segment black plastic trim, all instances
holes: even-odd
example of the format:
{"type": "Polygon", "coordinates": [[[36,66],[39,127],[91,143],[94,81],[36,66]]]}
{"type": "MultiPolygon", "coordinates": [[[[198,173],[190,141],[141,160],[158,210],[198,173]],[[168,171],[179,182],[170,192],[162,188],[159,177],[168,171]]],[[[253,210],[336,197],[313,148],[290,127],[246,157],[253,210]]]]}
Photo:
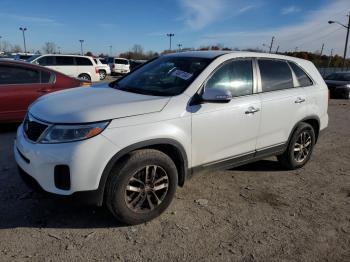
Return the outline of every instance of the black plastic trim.
{"type": "Polygon", "coordinates": [[[22,154],[20,150],[19,151],[18,147],[16,147],[18,153],[24,161],[28,164],[30,163],[30,160],[22,154]]]}

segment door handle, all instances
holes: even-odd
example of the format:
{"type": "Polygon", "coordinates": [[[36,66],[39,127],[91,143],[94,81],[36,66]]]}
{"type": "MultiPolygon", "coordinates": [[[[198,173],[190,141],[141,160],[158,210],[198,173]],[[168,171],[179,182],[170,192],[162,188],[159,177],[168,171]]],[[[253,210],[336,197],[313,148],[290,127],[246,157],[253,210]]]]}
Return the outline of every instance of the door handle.
{"type": "Polygon", "coordinates": [[[301,103],[305,102],[305,99],[300,97],[298,97],[295,101],[295,103],[301,103]]]}
{"type": "Polygon", "coordinates": [[[246,112],[245,110],[245,114],[253,114],[260,111],[260,109],[258,108],[256,108],[252,106],[248,108],[246,112]]]}

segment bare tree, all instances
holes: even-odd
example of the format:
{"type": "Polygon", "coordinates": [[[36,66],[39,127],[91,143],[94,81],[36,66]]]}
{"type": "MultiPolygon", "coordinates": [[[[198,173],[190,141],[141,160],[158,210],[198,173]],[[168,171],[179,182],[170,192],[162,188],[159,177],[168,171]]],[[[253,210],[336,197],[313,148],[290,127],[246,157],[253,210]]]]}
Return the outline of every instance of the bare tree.
{"type": "Polygon", "coordinates": [[[15,53],[19,53],[22,52],[22,48],[18,45],[17,44],[15,45],[11,48],[11,52],[15,53]]]}
{"type": "Polygon", "coordinates": [[[6,53],[6,52],[10,52],[12,48],[12,45],[7,41],[1,41],[1,46],[0,50],[6,53]]]}
{"type": "Polygon", "coordinates": [[[44,48],[42,48],[45,53],[50,54],[56,53],[56,44],[52,42],[46,42],[43,47],[44,48]]]}

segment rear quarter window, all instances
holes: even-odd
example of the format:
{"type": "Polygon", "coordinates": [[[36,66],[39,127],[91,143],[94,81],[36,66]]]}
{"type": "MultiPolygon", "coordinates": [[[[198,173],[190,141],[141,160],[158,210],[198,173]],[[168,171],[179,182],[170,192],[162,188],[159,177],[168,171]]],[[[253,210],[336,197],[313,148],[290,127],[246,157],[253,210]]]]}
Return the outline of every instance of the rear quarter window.
{"type": "Polygon", "coordinates": [[[83,57],[76,57],[76,64],[79,65],[91,66],[93,65],[91,60],[87,58],[83,57]]]}
{"type": "Polygon", "coordinates": [[[61,66],[70,66],[75,65],[74,61],[74,57],[66,56],[68,57],[62,56],[56,56],[56,65],[61,66]]]}
{"type": "Polygon", "coordinates": [[[294,63],[293,62],[289,62],[289,64],[294,72],[294,73],[297,78],[299,84],[295,87],[304,87],[313,85],[313,83],[311,79],[308,76],[303,69],[294,63]]]}
{"type": "Polygon", "coordinates": [[[0,85],[5,84],[27,84],[40,83],[40,72],[36,70],[28,68],[2,65],[0,65],[0,85]]]}

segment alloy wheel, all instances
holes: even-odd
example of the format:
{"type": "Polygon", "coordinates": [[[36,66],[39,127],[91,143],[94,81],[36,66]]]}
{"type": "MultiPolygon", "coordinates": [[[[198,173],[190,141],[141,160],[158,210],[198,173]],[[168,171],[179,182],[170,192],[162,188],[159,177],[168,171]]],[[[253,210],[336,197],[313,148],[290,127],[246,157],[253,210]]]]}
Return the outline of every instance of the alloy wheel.
{"type": "Polygon", "coordinates": [[[125,200],[128,208],[135,212],[140,213],[144,213],[149,212],[153,210],[160,205],[165,198],[167,194],[169,185],[169,180],[168,176],[166,172],[162,167],[155,165],[148,165],[135,172],[134,174],[129,180],[125,192],[125,200]]]}
{"type": "Polygon", "coordinates": [[[294,158],[296,162],[300,163],[304,161],[308,156],[311,150],[312,143],[312,139],[310,134],[306,131],[302,131],[304,132],[301,132],[296,141],[294,145],[294,158]]]}

